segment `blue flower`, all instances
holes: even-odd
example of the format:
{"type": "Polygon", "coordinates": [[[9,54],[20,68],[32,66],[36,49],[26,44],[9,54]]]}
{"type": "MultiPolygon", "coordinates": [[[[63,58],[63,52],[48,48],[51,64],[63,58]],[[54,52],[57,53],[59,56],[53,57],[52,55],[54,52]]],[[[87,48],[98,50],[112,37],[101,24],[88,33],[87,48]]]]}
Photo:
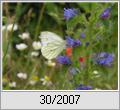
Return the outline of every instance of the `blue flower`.
{"type": "Polygon", "coordinates": [[[63,64],[68,64],[68,65],[72,63],[69,57],[67,56],[58,56],[56,59],[58,63],[63,64]]]}
{"type": "Polygon", "coordinates": [[[76,9],[72,8],[67,8],[69,9],[64,8],[64,17],[67,21],[68,20],[75,16],[76,14],[77,16],[78,11],[76,9]]]}
{"type": "Polygon", "coordinates": [[[67,46],[74,47],[78,46],[82,44],[79,39],[75,40],[68,36],[66,38],[67,46]]]}
{"type": "Polygon", "coordinates": [[[97,56],[96,60],[95,60],[97,64],[101,65],[110,66],[111,66],[114,59],[114,54],[112,54],[105,52],[100,52],[102,53],[98,53],[97,56]]]}
{"type": "Polygon", "coordinates": [[[86,36],[84,32],[83,32],[80,34],[81,38],[85,38],[86,36]]]}
{"type": "Polygon", "coordinates": [[[81,84],[75,89],[78,90],[91,90],[92,88],[92,86],[86,85],[88,86],[81,84]]]}
{"type": "Polygon", "coordinates": [[[102,13],[101,12],[100,18],[105,19],[109,18],[111,10],[111,7],[106,8],[102,13]]]}

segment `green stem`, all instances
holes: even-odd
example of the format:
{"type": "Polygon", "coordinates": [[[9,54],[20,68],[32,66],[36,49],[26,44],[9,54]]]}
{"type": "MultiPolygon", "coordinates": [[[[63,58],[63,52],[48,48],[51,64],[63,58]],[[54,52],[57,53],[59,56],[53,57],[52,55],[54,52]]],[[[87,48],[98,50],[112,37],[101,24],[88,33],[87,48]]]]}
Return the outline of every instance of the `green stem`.
{"type": "MultiPolygon", "coordinates": [[[[17,3],[16,11],[16,15],[14,16],[16,16],[14,21],[13,24],[12,31],[11,29],[10,36],[9,35],[10,39],[8,42],[7,47],[5,51],[5,53],[3,57],[3,61],[5,61],[5,58],[8,52],[10,44],[12,40],[12,38],[11,38],[13,35],[13,31],[14,25],[17,20],[17,13],[18,15],[17,11],[18,13],[17,9],[18,10],[20,5],[18,4],[17,3]]],[[[9,19],[7,20],[11,19],[9,17],[8,8],[6,12],[9,19]]],[[[9,23],[9,22],[8,21],[8,23],[9,23]]],[[[7,31],[7,30],[6,29],[6,31],[7,31]]]]}
{"type": "Polygon", "coordinates": [[[45,6],[44,2],[41,10],[40,13],[40,14],[37,25],[35,35],[35,39],[36,39],[40,30],[39,31],[39,27],[40,25],[42,20],[45,7],[45,6]]]}
{"type": "MultiPolygon", "coordinates": [[[[13,40],[11,39],[8,41],[7,47],[5,51],[5,53],[3,57],[3,61],[5,61],[5,58],[8,52],[9,46],[10,46],[10,42],[13,40]]],[[[12,37],[13,33],[13,31],[14,23],[12,29],[12,30],[10,34],[10,39],[12,37]]]]}

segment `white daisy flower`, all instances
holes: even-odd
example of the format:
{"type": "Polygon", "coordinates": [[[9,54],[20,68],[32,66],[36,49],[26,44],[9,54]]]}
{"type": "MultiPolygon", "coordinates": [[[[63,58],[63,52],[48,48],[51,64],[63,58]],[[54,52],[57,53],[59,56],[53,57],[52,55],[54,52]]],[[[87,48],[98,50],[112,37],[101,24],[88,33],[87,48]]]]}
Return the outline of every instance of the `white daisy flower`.
{"type": "Polygon", "coordinates": [[[34,41],[32,44],[33,48],[36,50],[40,50],[41,49],[41,45],[40,41],[34,41]]]}
{"type": "Polygon", "coordinates": [[[18,73],[17,76],[18,78],[23,79],[27,79],[27,74],[25,73],[18,73]]]}
{"type": "Polygon", "coordinates": [[[36,57],[40,54],[38,53],[40,52],[34,51],[32,53],[31,51],[31,56],[36,57]]]}
{"type": "Polygon", "coordinates": [[[26,39],[28,39],[30,38],[30,33],[26,32],[23,33],[18,36],[23,40],[26,39]]]}
{"type": "Polygon", "coordinates": [[[9,87],[14,87],[15,89],[16,85],[16,82],[11,82],[10,84],[9,82],[9,87]]]}
{"type": "Polygon", "coordinates": [[[25,50],[28,46],[26,44],[22,43],[21,44],[17,44],[16,47],[17,49],[23,51],[21,50],[25,50]]]}

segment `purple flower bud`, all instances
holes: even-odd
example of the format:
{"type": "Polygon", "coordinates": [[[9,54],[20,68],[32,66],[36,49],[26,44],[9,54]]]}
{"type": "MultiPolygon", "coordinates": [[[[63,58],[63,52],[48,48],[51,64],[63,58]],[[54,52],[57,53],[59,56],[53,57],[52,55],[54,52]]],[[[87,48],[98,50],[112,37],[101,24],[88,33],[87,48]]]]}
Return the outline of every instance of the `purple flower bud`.
{"type": "Polygon", "coordinates": [[[68,65],[72,63],[69,57],[67,56],[58,56],[56,59],[58,63],[63,64],[68,64],[68,65]]]}
{"type": "Polygon", "coordinates": [[[91,90],[92,88],[92,86],[86,86],[82,84],[81,84],[75,89],[78,90],[91,90]]]}
{"type": "Polygon", "coordinates": [[[81,38],[85,38],[86,36],[84,32],[83,32],[80,34],[81,38]]]}
{"type": "Polygon", "coordinates": [[[75,40],[68,36],[66,38],[67,46],[74,47],[78,46],[82,44],[79,39],[75,40]]]}
{"type": "Polygon", "coordinates": [[[68,20],[75,16],[76,14],[77,16],[78,11],[76,9],[72,8],[67,8],[69,9],[64,8],[64,17],[67,21],[68,20]]]}
{"type": "Polygon", "coordinates": [[[111,7],[106,8],[102,13],[101,12],[100,18],[105,19],[109,18],[111,10],[111,7]]]}

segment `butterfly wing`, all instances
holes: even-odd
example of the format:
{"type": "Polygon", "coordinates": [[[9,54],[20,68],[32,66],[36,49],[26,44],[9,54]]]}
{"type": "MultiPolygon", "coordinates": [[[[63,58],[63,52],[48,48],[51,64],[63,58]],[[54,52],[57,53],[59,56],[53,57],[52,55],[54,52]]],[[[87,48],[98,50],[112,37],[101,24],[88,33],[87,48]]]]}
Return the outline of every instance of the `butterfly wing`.
{"type": "Polygon", "coordinates": [[[43,32],[41,32],[41,37],[40,35],[42,46],[41,51],[43,56],[47,59],[50,60],[56,58],[63,50],[65,48],[66,42],[62,39],[56,34],[51,32],[45,31],[43,32]]]}

